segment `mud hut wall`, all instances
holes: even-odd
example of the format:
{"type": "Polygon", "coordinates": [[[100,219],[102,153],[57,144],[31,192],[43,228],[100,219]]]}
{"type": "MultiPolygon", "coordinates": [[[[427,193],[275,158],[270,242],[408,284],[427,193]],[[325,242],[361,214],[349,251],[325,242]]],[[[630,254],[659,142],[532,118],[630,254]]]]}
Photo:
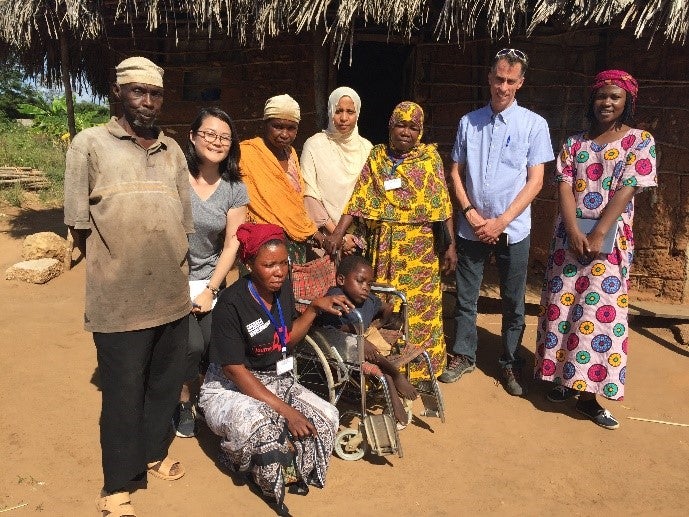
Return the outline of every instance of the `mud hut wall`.
{"type": "MultiPolygon", "coordinates": [[[[636,120],[637,126],[650,130],[657,141],[659,172],[659,188],[636,195],[635,241],[636,245],[635,261],[631,273],[631,287],[636,298],[659,298],[665,301],[689,303],[689,155],[689,111],[684,100],[689,98],[689,83],[683,75],[684,65],[689,59],[689,48],[655,45],[648,51],[648,40],[638,40],[626,32],[611,36],[608,32],[595,29],[566,34],[551,34],[541,31],[528,40],[515,40],[510,43],[492,44],[486,41],[467,42],[462,48],[445,44],[424,44],[417,48],[417,75],[414,82],[415,97],[426,109],[428,141],[436,141],[448,167],[458,121],[462,115],[485,104],[489,99],[487,80],[488,67],[495,52],[505,46],[515,46],[527,52],[531,61],[524,85],[516,96],[520,104],[544,116],[549,124],[554,149],[556,154],[567,136],[584,128],[589,84],[595,73],[604,68],[622,68],[635,75],[641,84],[636,120]]],[[[551,182],[554,166],[554,162],[546,165],[546,184],[533,205],[532,251],[530,272],[534,278],[540,278],[544,270],[557,211],[556,188],[551,182]]]]}
{"type": "MultiPolygon", "coordinates": [[[[557,153],[566,136],[584,128],[589,83],[597,71],[606,68],[623,68],[635,75],[641,83],[636,124],[653,132],[657,142],[659,163],[659,188],[638,195],[635,226],[636,252],[631,281],[636,297],[656,297],[668,301],[689,303],[689,159],[687,131],[689,115],[684,99],[689,98],[689,82],[682,74],[689,56],[689,47],[655,45],[649,51],[647,42],[622,31],[613,37],[606,31],[591,29],[564,34],[549,34],[543,29],[527,40],[515,40],[511,43],[493,44],[486,40],[467,42],[462,46],[434,43],[417,44],[410,95],[426,110],[426,141],[437,142],[448,167],[457,124],[462,115],[485,104],[489,98],[487,83],[488,67],[496,50],[507,45],[521,48],[529,54],[530,64],[525,83],[517,95],[520,104],[544,116],[549,124],[553,145],[557,153]]],[[[234,119],[241,139],[260,134],[262,110],[266,97],[287,92],[298,100],[302,110],[302,120],[295,146],[299,149],[306,138],[318,130],[314,102],[313,40],[307,35],[283,37],[268,41],[264,49],[239,47],[223,36],[182,38],[175,44],[174,38],[139,34],[132,45],[131,35],[110,39],[111,63],[134,54],[146,55],[165,68],[166,94],[162,124],[180,143],[186,139],[187,128],[201,106],[216,105],[228,111],[234,119]],[[188,100],[189,74],[219,70],[219,97],[216,101],[188,100]]],[[[557,208],[555,189],[547,180],[545,187],[533,205],[533,222],[531,270],[534,279],[543,274],[557,208]]],[[[546,177],[552,177],[554,163],[546,166],[546,177]]]]}
{"type": "MultiPolygon", "coordinates": [[[[215,106],[227,111],[235,122],[241,140],[262,134],[263,107],[267,98],[287,92],[300,103],[302,120],[295,146],[300,148],[306,138],[317,131],[314,104],[312,49],[311,38],[307,36],[280,37],[267,43],[264,49],[238,46],[225,36],[210,37],[195,33],[188,38],[159,37],[140,31],[134,39],[130,36],[119,38],[109,37],[113,66],[123,58],[134,55],[145,55],[164,68],[165,98],[160,123],[168,135],[185,145],[190,124],[202,107],[215,106]]],[[[119,106],[112,101],[112,111],[118,114],[119,106]]]]}

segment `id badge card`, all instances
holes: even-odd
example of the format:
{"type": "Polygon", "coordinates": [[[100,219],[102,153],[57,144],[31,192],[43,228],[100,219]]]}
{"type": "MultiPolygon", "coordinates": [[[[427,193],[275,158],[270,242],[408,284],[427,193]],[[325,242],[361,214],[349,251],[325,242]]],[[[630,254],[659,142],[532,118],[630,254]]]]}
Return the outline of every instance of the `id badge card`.
{"type": "Polygon", "coordinates": [[[276,371],[277,375],[281,375],[288,372],[292,371],[294,368],[294,356],[290,356],[280,360],[276,364],[276,371]]]}
{"type": "Polygon", "coordinates": [[[401,178],[397,177],[397,178],[388,179],[384,181],[384,187],[386,191],[393,190],[397,189],[402,187],[402,183],[401,178]]]}

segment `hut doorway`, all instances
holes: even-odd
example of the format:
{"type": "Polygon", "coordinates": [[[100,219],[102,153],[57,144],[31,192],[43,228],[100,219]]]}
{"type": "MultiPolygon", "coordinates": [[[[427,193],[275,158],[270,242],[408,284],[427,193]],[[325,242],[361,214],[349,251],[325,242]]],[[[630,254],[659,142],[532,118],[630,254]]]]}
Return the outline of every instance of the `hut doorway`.
{"type": "Polygon", "coordinates": [[[400,102],[411,97],[410,82],[413,59],[413,45],[408,45],[375,41],[356,41],[353,46],[352,63],[350,67],[348,49],[345,50],[336,78],[337,85],[346,85],[356,90],[362,101],[362,112],[358,122],[360,134],[375,144],[388,142],[388,132],[387,123],[393,108],[400,102]]]}

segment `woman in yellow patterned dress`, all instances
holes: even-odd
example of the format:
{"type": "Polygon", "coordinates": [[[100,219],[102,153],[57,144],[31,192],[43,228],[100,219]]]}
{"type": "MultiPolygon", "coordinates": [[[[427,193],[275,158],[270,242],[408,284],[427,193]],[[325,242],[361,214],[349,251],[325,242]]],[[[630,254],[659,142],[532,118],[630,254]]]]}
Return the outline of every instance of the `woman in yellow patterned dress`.
{"type": "MultiPolygon", "coordinates": [[[[339,249],[345,231],[356,217],[365,231],[367,255],[374,267],[376,282],[389,283],[407,295],[409,315],[409,344],[427,349],[437,377],[444,371],[446,354],[442,323],[442,303],[440,277],[441,259],[443,271],[452,271],[457,259],[453,238],[452,209],[446,184],[442,161],[434,144],[422,144],[424,112],[418,104],[404,101],[395,108],[389,121],[389,144],[380,144],[373,147],[343,214],[334,231],[323,243],[329,252],[339,249]],[[450,245],[440,258],[435,250],[432,226],[435,221],[445,225],[449,234],[450,245]]],[[[410,378],[416,382],[429,379],[426,368],[413,364],[410,378]]]]}

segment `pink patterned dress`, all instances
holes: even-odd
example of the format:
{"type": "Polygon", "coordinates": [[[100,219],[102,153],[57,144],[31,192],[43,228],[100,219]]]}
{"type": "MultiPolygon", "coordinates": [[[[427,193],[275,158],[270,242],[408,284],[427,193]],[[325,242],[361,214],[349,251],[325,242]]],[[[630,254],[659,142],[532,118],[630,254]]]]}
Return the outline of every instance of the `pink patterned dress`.
{"type": "MultiPolygon", "coordinates": [[[[592,260],[579,258],[569,250],[561,215],[557,219],[546,272],[539,313],[535,376],[578,390],[599,394],[610,399],[623,400],[626,372],[626,363],[628,348],[628,282],[634,247],[633,224],[634,204],[633,198],[617,221],[617,234],[612,254],[600,254],[592,260]]],[[[656,153],[654,139],[649,132],[631,128],[621,140],[598,146],[583,133],[569,137],[557,160],[556,181],[572,184],[578,218],[597,219],[615,192],[624,186],[643,187],[656,186],[656,153]]]]}

